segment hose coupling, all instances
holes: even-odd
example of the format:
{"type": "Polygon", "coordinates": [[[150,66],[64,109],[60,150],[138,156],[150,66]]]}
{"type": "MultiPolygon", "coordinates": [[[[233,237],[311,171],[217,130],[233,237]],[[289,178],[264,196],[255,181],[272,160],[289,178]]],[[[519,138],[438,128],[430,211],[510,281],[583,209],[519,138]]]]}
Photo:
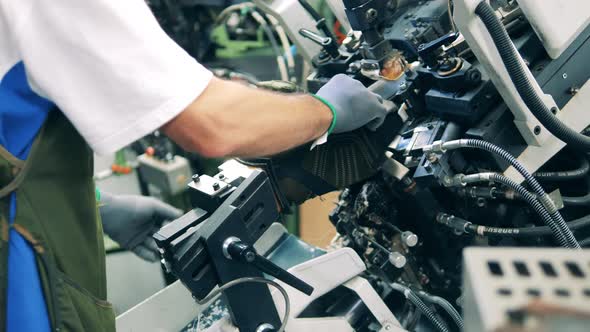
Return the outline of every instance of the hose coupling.
{"type": "Polygon", "coordinates": [[[548,213],[551,215],[557,212],[558,212],[558,208],[554,202],[548,194],[543,195],[538,197],[540,203],[546,208],[548,213]]]}

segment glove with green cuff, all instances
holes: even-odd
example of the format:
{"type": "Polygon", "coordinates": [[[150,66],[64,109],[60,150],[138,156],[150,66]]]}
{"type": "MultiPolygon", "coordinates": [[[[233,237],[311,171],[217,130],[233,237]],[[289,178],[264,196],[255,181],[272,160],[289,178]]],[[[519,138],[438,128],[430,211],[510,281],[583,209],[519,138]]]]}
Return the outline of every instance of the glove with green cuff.
{"type": "Polygon", "coordinates": [[[384,105],[382,97],[370,91],[360,82],[344,74],[339,74],[335,76],[316,93],[315,97],[325,103],[332,111],[334,115],[332,125],[328,131],[329,134],[338,133],[349,132],[365,126],[369,129],[373,131],[383,124],[383,122],[388,113],[388,107],[384,105]]]}

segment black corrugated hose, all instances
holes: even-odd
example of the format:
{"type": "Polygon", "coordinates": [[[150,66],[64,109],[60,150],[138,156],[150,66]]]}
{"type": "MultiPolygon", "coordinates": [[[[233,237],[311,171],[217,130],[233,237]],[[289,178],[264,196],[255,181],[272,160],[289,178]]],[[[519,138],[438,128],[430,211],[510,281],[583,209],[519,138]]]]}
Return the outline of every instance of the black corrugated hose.
{"type": "Polygon", "coordinates": [[[451,318],[455,323],[459,329],[459,331],[464,331],[464,323],[462,317],[452,304],[445,299],[441,297],[429,294],[423,291],[418,291],[420,292],[415,293],[422,298],[425,299],[429,302],[438,305],[446,311],[451,318]]]}
{"type": "MultiPolygon", "coordinates": [[[[495,227],[474,224],[469,221],[456,216],[443,213],[439,213],[437,216],[437,221],[442,224],[453,229],[459,230],[469,234],[484,236],[506,237],[517,238],[535,237],[552,235],[553,231],[547,226],[539,226],[515,228],[495,227]]],[[[590,214],[581,218],[568,222],[569,229],[576,230],[590,227],[590,214]]],[[[580,245],[583,246],[582,241],[580,241],[580,245]]]]}
{"type": "Polygon", "coordinates": [[[403,293],[406,298],[415,305],[418,310],[427,317],[436,328],[440,332],[450,332],[450,331],[446,323],[438,316],[436,312],[425,303],[422,299],[406,286],[397,283],[393,283],[389,285],[395,290],[403,293]]]}
{"type": "MultiPolygon", "coordinates": [[[[538,204],[540,200],[546,204],[541,204],[555,222],[547,224],[551,227],[555,224],[563,235],[569,244],[568,247],[573,248],[580,248],[575,237],[571,231],[567,226],[567,224],[542,187],[539,183],[526,169],[520,162],[509,153],[503,149],[491,143],[482,140],[470,139],[463,140],[459,140],[460,146],[464,146],[484,150],[495,154],[513,166],[523,177],[537,197],[535,200],[538,204]],[[552,208],[549,209],[547,205],[552,205],[552,208]]],[[[524,190],[525,194],[530,194],[529,192],[517,183],[506,178],[506,179],[522,188],[517,190],[524,190]]],[[[452,144],[452,142],[447,142],[442,145],[452,144]]],[[[535,206],[530,202],[533,207],[535,206]]],[[[501,180],[505,179],[499,178],[501,180]]]]}
{"type": "Polygon", "coordinates": [[[506,68],[521,98],[532,113],[547,130],[556,137],[566,143],[570,148],[587,152],[590,152],[590,137],[585,136],[570,128],[557,119],[551,111],[544,103],[533,87],[523,67],[518,54],[506,30],[487,1],[481,1],[476,8],[475,14],[479,16],[490,34],[506,68]]]}
{"type": "Polygon", "coordinates": [[[554,219],[556,219],[539,201],[536,196],[531,193],[518,183],[500,174],[494,174],[489,178],[495,182],[501,183],[515,190],[522,198],[528,202],[531,206],[541,217],[545,223],[552,231],[560,245],[566,248],[580,249],[580,246],[565,221],[560,222],[554,219]],[[572,235],[568,237],[568,233],[572,235]]]}

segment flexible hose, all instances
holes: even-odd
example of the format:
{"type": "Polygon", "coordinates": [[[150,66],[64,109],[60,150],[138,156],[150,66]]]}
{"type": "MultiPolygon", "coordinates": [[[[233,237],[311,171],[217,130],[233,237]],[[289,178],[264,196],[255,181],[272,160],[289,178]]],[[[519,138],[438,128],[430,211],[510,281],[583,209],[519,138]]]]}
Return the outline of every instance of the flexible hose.
{"type": "Polygon", "coordinates": [[[585,177],[589,173],[590,169],[590,163],[585,156],[580,159],[580,164],[579,168],[573,170],[552,172],[536,172],[532,175],[536,178],[540,180],[551,181],[566,181],[578,179],[585,177]]]}
{"type": "Polygon", "coordinates": [[[580,248],[573,234],[563,219],[560,221],[556,221],[555,219],[539,201],[536,196],[531,193],[518,183],[500,174],[493,173],[490,178],[491,180],[505,185],[511,188],[516,192],[540,215],[544,222],[552,231],[558,243],[565,248],[580,248]],[[571,234],[573,241],[567,236],[566,232],[571,234]]]}
{"type": "Polygon", "coordinates": [[[520,162],[509,153],[500,147],[486,141],[474,139],[461,139],[442,143],[442,149],[473,148],[487,151],[496,155],[511,165],[521,174],[536,196],[532,194],[518,183],[498,174],[494,175],[499,182],[511,187],[521,195],[542,217],[544,221],[546,212],[554,222],[545,221],[548,226],[556,230],[555,235],[560,245],[571,248],[580,248],[575,237],[569,228],[553,202],[548,196],[540,184],[526,169],[520,162]]]}
{"type": "MultiPolygon", "coordinates": [[[[493,227],[475,224],[469,221],[456,216],[443,213],[439,213],[437,216],[437,221],[446,226],[471,235],[508,237],[515,238],[521,238],[545,236],[552,235],[553,231],[547,226],[538,226],[514,228],[493,227]]],[[[581,218],[568,222],[568,225],[571,230],[578,230],[590,227],[590,214],[581,218]]],[[[579,246],[583,246],[581,240],[579,246]]]]}
{"type": "Polygon", "coordinates": [[[506,30],[487,1],[481,1],[475,9],[475,14],[478,15],[486,27],[490,35],[515,86],[517,91],[530,111],[549,132],[575,150],[590,151],[590,138],[581,134],[570,128],[560,121],[555,116],[542,100],[531,83],[520,60],[520,58],[506,30]]]}
{"type": "Polygon", "coordinates": [[[221,293],[226,290],[237,285],[245,283],[260,283],[270,285],[278,289],[284,298],[285,302],[285,311],[282,323],[280,327],[276,332],[283,332],[287,324],[290,313],[290,300],[287,292],[281,285],[274,281],[260,277],[244,277],[237,279],[233,280],[221,286],[206,297],[204,299],[195,301],[200,305],[203,305],[209,302],[216,297],[221,293]]]}
{"type": "Polygon", "coordinates": [[[263,15],[256,9],[255,9],[250,12],[251,15],[257,22],[263,30],[267,37],[275,54],[277,63],[281,78],[281,80],[285,81],[289,81],[289,77],[287,69],[287,64],[285,59],[282,54],[283,54],[280,50],[279,45],[273,33],[263,15]]]}
{"type": "Polygon", "coordinates": [[[459,331],[463,331],[464,327],[463,319],[462,317],[452,304],[448,302],[448,301],[441,297],[429,294],[423,291],[416,292],[422,298],[430,302],[438,305],[446,311],[453,320],[459,329],[459,331]]]}
{"type": "Polygon", "coordinates": [[[590,204],[590,193],[589,193],[583,196],[570,197],[568,196],[562,196],[562,200],[565,206],[589,206],[590,204]]]}
{"type": "Polygon", "coordinates": [[[562,196],[562,200],[565,206],[590,206],[590,178],[585,178],[586,182],[587,192],[585,195],[581,196],[562,196]]]}
{"type": "Polygon", "coordinates": [[[422,299],[411,290],[407,287],[397,283],[393,283],[389,285],[395,290],[400,292],[422,312],[440,332],[451,332],[446,324],[436,313],[436,312],[423,302],[422,299]]]}

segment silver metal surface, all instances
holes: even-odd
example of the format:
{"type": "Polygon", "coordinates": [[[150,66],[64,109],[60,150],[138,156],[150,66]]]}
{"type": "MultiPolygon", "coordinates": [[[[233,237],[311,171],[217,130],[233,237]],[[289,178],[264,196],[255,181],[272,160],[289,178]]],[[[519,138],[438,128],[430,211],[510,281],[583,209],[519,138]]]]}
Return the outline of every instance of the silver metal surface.
{"type": "Polygon", "coordinates": [[[350,22],[349,21],[347,16],[345,12],[345,8],[342,0],[326,0],[326,2],[329,7],[337,19],[342,25],[347,32],[351,30],[350,22]]]}
{"type": "Polygon", "coordinates": [[[412,232],[408,231],[404,231],[401,235],[402,241],[409,247],[413,247],[417,245],[418,241],[419,240],[417,235],[412,232]]]}
{"type": "Polygon", "coordinates": [[[312,57],[320,52],[321,47],[312,41],[300,36],[298,32],[302,27],[321,35],[315,26],[315,22],[306,10],[301,6],[297,0],[252,0],[256,5],[266,13],[277,19],[288,35],[290,40],[296,45],[298,53],[302,55],[306,61],[311,62],[312,57]]]}
{"type": "Polygon", "coordinates": [[[228,237],[223,243],[222,248],[222,252],[225,257],[230,260],[232,260],[232,256],[230,254],[228,250],[229,246],[234,243],[240,241],[240,239],[236,237],[228,237]]]}
{"type": "Polygon", "coordinates": [[[256,332],[270,332],[275,330],[275,327],[272,325],[268,323],[263,323],[265,324],[261,324],[256,330],[256,332]]]}
{"type": "Polygon", "coordinates": [[[406,264],[407,261],[405,257],[401,254],[397,252],[392,252],[389,256],[389,262],[393,265],[398,268],[403,268],[406,264]]]}

